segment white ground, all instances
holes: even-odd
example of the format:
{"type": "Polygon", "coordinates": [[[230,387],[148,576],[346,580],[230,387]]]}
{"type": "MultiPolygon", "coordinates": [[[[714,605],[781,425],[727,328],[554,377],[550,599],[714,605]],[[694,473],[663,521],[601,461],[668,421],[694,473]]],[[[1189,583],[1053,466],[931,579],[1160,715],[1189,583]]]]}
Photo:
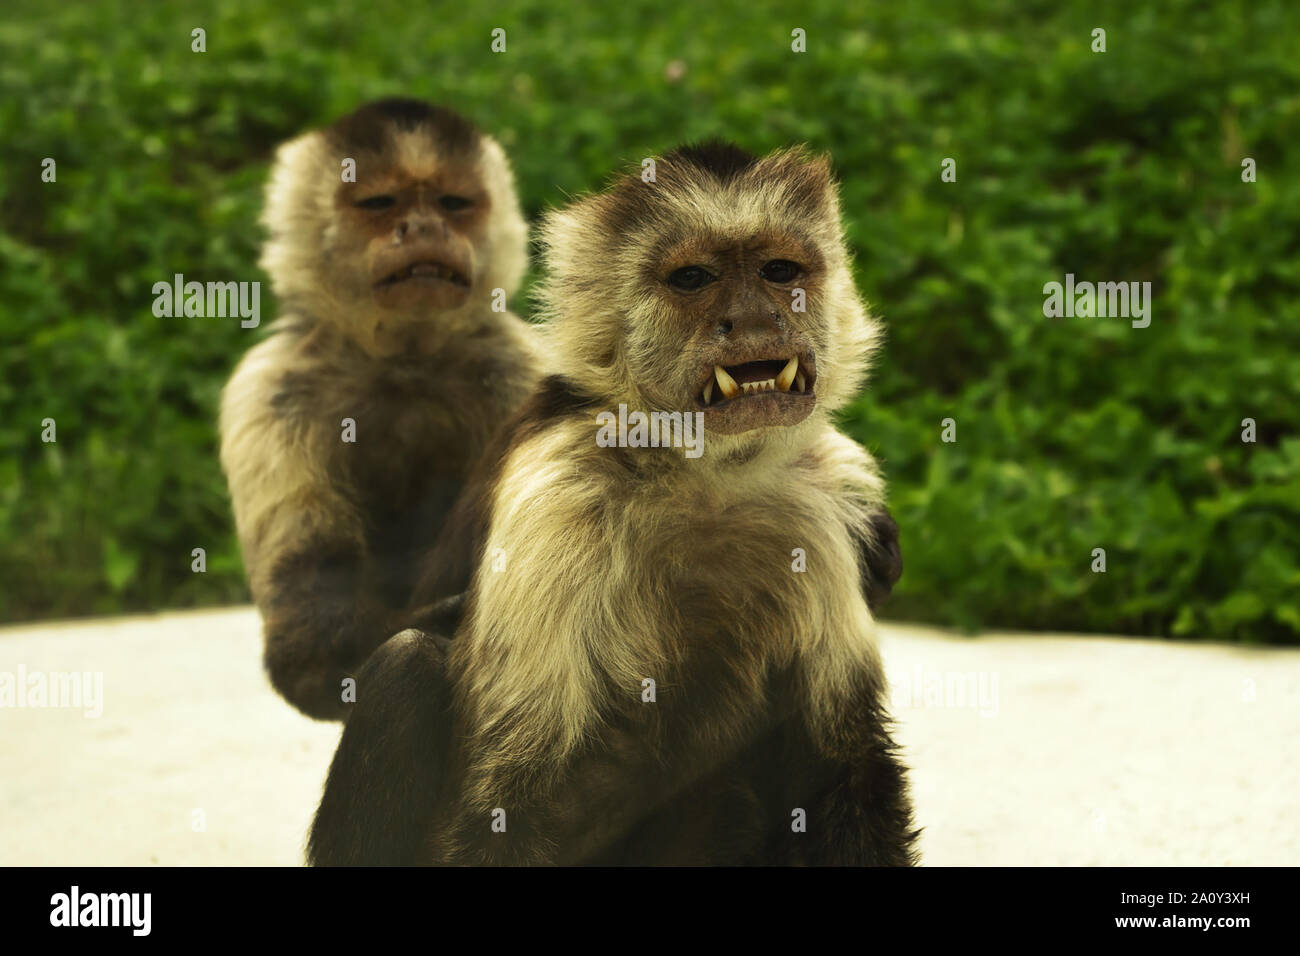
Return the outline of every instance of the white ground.
{"type": "MultiPolygon", "coordinates": [[[[1296,865],[1300,859],[1300,651],[1245,649],[1124,639],[1001,635],[967,639],[920,627],[884,625],[880,641],[894,688],[898,734],[910,767],[926,865],[1296,865]]],[[[339,728],[302,718],[271,691],[260,670],[259,622],[253,609],[235,609],[0,629],[0,673],[103,672],[102,716],[89,718],[82,710],[0,706],[0,864],[127,865],[296,865],[339,728]]]]}

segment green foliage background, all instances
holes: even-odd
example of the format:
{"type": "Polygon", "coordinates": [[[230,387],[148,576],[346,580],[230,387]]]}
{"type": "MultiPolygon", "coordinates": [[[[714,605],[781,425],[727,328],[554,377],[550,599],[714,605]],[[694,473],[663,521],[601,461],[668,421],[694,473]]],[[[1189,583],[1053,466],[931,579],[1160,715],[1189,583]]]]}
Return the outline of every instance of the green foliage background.
{"type": "Polygon", "coordinates": [[[907,568],[889,613],[947,624],[1095,630],[1242,640],[1300,641],[1300,150],[1300,9],[1285,0],[1095,5],[939,0],[863,5],[824,0],[802,9],[737,0],[700,4],[642,0],[586,6],[543,2],[326,4],[231,0],[210,4],[10,1],[0,31],[0,620],[228,602],[246,597],[214,440],[220,385],[253,337],[233,320],[155,319],[150,286],[176,272],[202,280],[257,279],[259,193],[274,144],[376,96],[401,92],[453,103],[496,134],[512,153],[528,214],[602,183],[612,169],[693,138],[722,135],[759,151],[802,140],[832,154],[841,175],[860,287],[888,323],[889,339],[872,383],[844,423],[885,465],[907,568]],[[1153,282],[1152,325],[1139,331],[1120,319],[1044,319],[1042,286],[1069,271],[1080,279],[1153,282]],[[1107,549],[1108,573],[1089,573],[1092,548],[1107,549]],[[190,573],[193,547],[208,549],[208,573],[190,573]],[[791,28],[807,30],[808,53],[790,53],[791,28]],[[492,28],[507,29],[507,54],[489,52],[492,28]],[[44,417],[58,420],[58,444],[39,441],[44,417]],[[1242,418],[1258,421],[1259,443],[1240,441],[1242,418]],[[940,420],[956,419],[958,442],[940,443],[940,420]],[[190,30],[207,29],[207,53],[190,52],[190,30]],[[1241,182],[1242,157],[1258,161],[1258,183],[1241,182]],[[38,178],[45,156],[58,160],[57,184],[38,178]],[[958,182],[940,182],[942,158],[957,159],[958,182]],[[1092,28],[1107,29],[1107,53],[1090,51],[1092,28]]]}

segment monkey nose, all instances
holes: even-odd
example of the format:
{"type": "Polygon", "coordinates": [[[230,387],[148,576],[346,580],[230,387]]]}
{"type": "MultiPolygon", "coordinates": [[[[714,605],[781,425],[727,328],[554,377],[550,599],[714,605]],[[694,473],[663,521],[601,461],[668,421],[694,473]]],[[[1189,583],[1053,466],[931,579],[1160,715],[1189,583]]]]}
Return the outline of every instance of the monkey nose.
{"type": "Polygon", "coordinates": [[[775,310],[749,311],[729,315],[718,322],[716,328],[719,334],[725,337],[741,337],[745,336],[778,333],[783,330],[779,312],[775,310]]]}
{"type": "Polygon", "coordinates": [[[435,215],[412,215],[399,222],[396,227],[396,237],[400,240],[409,236],[420,237],[445,237],[447,232],[446,223],[439,217],[435,215]]]}

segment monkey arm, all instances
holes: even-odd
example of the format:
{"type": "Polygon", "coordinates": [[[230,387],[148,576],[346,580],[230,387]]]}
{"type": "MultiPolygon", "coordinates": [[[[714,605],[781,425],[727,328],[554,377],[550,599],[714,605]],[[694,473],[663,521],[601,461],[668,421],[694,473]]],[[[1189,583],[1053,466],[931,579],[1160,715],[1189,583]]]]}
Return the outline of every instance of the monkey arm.
{"type": "Polygon", "coordinates": [[[785,771],[778,806],[770,808],[769,817],[778,822],[767,862],[778,865],[906,866],[916,863],[914,844],[920,831],[914,828],[905,778],[906,770],[897,755],[897,747],[888,730],[888,718],[883,706],[884,682],[864,676],[837,713],[814,722],[806,706],[790,714],[778,733],[779,760],[785,771]],[[806,815],[806,829],[797,832],[791,822],[797,809],[806,815]]]}
{"type": "Polygon", "coordinates": [[[823,769],[824,791],[798,803],[807,810],[807,832],[785,834],[788,852],[775,862],[781,865],[829,866],[910,866],[916,863],[915,841],[921,831],[913,827],[903,768],[898,764],[891,743],[863,756],[855,765],[835,767],[832,763],[823,769]]]}
{"type": "Polygon", "coordinates": [[[406,625],[406,617],[385,604],[357,511],[347,499],[330,486],[313,482],[314,472],[283,455],[265,481],[250,486],[231,480],[251,590],[264,622],[264,664],[272,684],[293,706],[316,719],[343,719],[351,706],[342,700],[344,678],[353,676],[373,649],[406,625]]]}
{"type": "Polygon", "coordinates": [[[838,518],[847,530],[857,554],[860,590],[874,616],[883,606],[901,575],[903,569],[898,526],[886,506],[884,484],[875,461],[860,445],[837,432],[828,431],[822,438],[808,475],[810,479],[830,479],[826,489],[838,506],[838,518]]]}
{"type": "MultiPolygon", "coordinates": [[[[807,703],[788,724],[795,788],[790,802],[807,810],[808,832],[786,834],[787,851],[782,862],[812,865],[910,865],[915,862],[913,845],[919,831],[913,829],[905,773],[890,733],[883,676],[873,671],[862,673],[836,707],[813,725],[807,703]]],[[[861,590],[873,616],[885,601],[903,572],[898,526],[883,503],[864,505],[865,523],[850,531],[857,546],[861,590]]]]}
{"type": "Polygon", "coordinates": [[[413,865],[427,861],[426,839],[442,784],[451,733],[444,639],[412,629],[394,635],[373,653],[357,678],[358,697],[328,772],[324,793],[308,839],[308,862],[315,866],[375,865],[413,865]]]}
{"type": "Polygon", "coordinates": [[[264,621],[264,664],[274,688],[302,712],[317,719],[345,719],[354,708],[343,700],[343,679],[355,676],[371,652],[391,635],[405,627],[409,616],[392,610],[374,597],[378,587],[372,580],[372,565],[364,550],[347,540],[316,538],[287,553],[279,555],[261,587],[255,590],[264,621]]]}
{"type": "Polygon", "coordinates": [[[884,729],[878,729],[878,736],[863,743],[860,751],[849,761],[838,766],[832,761],[826,775],[826,788],[809,806],[809,832],[802,835],[809,841],[795,860],[810,865],[905,866],[915,864],[914,842],[920,831],[912,827],[911,807],[905,781],[905,770],[897,757],[896,745],[884,729]]]}
{"type": "Polygon", "coordinates": [[[295,415],[281,403],[285,365],[293,360],[294,339],[280,332],[249,351],[224,390],[221,409],[222,461],[227,477],[250,588],[264,620],[264,661],[273,686],[295,706],[313,718],[342,719],[349,705],[342,703],[342,678],[352,675],[372,649],[403,626],[404,615],[394,615],[380,600],[362,518],[355,503],[338,487],[327,462],[338,441],[332,425],[295,415]]]}

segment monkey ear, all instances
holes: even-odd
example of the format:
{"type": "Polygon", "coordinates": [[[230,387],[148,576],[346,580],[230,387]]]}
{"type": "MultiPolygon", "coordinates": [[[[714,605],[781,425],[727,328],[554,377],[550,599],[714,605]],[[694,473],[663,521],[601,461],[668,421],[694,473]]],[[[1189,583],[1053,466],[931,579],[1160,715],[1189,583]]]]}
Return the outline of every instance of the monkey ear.
{"type": "Polygon", "coordinates": [[[829,153],[818,152],[820,153],[805,154],[803,162],[808,173],[828,185],[834,182],[835,176],[831,157],[829,153]]]}
{"type": "Polygon", "coordinates": [[[754,175],[757,181],[766,181],[776,184],[777,194],[792,210],[797,210],[800,214],[818,219],[838,218],[838,191],[830,157],[824,153],[814,153],[804,146],[797,146],[770,155],[761,161],[761,166],[754,175]]]}
{"type": "Polygon", "coordinates": [[[482,174],[492,200],[490,231],[493,236],[493,245],[488,283],[490,287],[502,287],[509,298],[518,290],[528,266],[528,227],[522,213],[513,171],[507,153],[494,138],[485,134],[482,137],[482,174]]]}
{"type": "Polygon", "coordinates": [[[272,287],[278,296],[285,297],[302,290],[316,290],[319,284],[318,266],[322,252],[326,225],[333,215],[332,201],[340,178],[340,165],[332,163],[325,137],[314,130],[278,146],[267,183],[261,221],[268,234],[259,264],[271,279],[272,287]]]}
{"type": "Polygon", "coordinates": [[[836,175],[832,158],[829,153],[816,153],[807,157],[804,164],[805,173],[810,181],[821,194],[831,202],[831,208],[837,210],[838,200],[838,179],[836,175]]]}

